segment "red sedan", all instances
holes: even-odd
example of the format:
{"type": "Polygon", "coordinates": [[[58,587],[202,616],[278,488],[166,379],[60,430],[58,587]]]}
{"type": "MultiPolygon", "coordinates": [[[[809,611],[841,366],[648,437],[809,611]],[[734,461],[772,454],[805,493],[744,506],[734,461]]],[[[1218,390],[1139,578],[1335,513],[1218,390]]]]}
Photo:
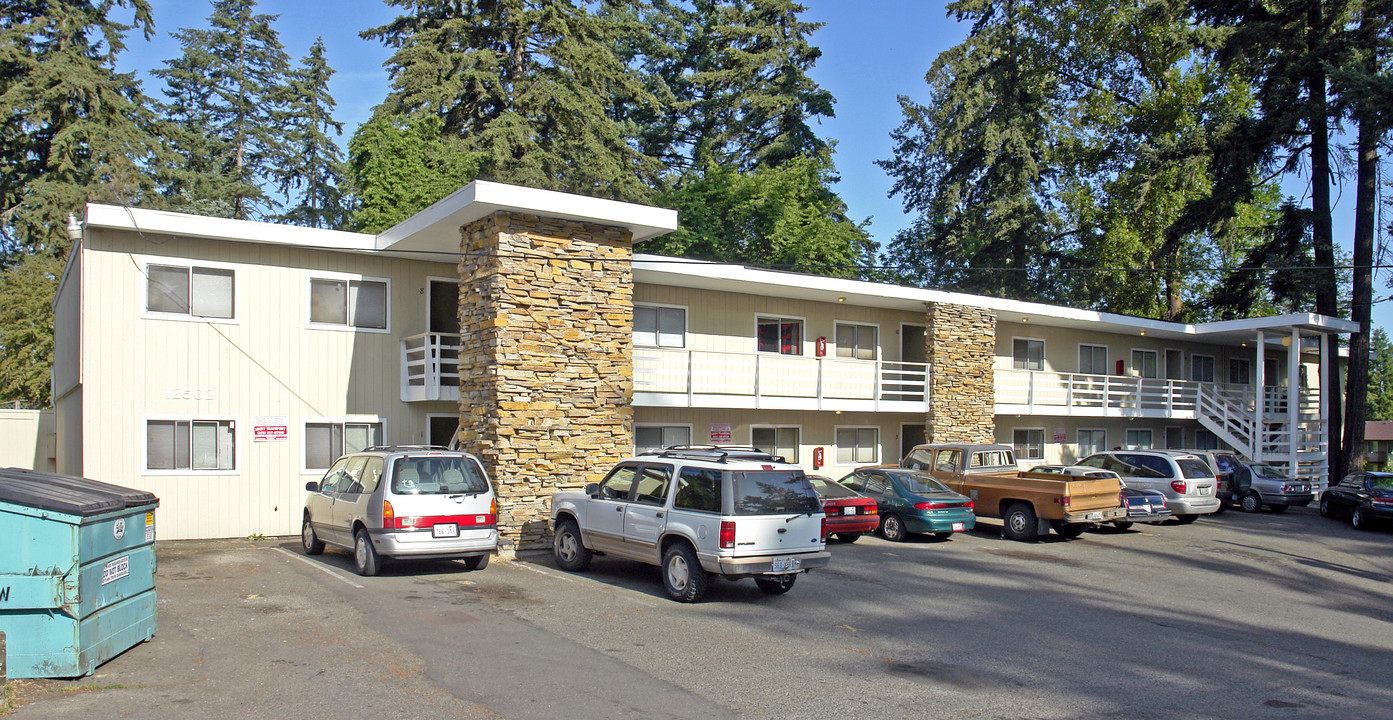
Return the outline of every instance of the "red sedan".
{"type": "Polygon", "coordinates": [[[843,542],[852,543],[863,534],[873,533],[879,525],[879,518],[877,504],[875,500],[822,476],[808,475],[809,480],[820,497],[826,518],[828,535],[834,535],[843,542]]]}

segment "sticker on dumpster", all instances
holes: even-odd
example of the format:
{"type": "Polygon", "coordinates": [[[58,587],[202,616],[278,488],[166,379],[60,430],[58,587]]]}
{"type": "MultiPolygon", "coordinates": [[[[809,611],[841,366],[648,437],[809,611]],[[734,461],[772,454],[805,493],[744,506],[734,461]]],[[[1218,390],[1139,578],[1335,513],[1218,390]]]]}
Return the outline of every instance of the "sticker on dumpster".
{"type": "Polygon", "coordinates": [[[105,585],[129,575],[129,556],[123,556],[109,562],[103,567],[101,584],[105,585]]]}
{"type": "Polygon", "coordinates": [[[145,518],[145,542],[151,542],[154,540],[154,512],[147,512],[145,518]]]}
{"type": "Polygon", "coordinates": [[[119,540],[123,538],[125,531],[125,518],[119,518],[115,520],[113,527],[113,534],[115,539],[119,540]]]}

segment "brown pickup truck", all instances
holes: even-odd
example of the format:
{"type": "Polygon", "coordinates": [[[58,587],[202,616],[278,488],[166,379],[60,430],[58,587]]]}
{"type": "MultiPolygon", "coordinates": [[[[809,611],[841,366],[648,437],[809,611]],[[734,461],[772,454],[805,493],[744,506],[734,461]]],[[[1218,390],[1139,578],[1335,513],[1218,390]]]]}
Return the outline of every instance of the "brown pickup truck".
{"type": "Polygon", "coordinates": [[[1126,519],[1126,510],[1121,501],[1121,483],[1115,478],[1072,478],[1049,474],[1018,471],[1013,449],[1007,445],[960,443],[939,443],[915,446],[901,462],[899,466],[928,472],[955,491],[973,498],[976,516],[1003,519],[1003,534],[1011,539],[1027,541],[1048,533],[1051,528],[1063,538],[1077,537],[1088,525],[1126,519]]]}

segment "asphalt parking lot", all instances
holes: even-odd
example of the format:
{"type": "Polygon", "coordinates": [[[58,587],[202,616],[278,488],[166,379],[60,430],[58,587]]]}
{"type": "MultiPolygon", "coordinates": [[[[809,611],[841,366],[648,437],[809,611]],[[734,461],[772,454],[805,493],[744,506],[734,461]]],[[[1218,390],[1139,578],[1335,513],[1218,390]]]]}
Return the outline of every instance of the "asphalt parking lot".
{"type": "Polygon", "coordinates": [[[1306,508],[1281,515],[1229,513],[1187,526],[1147,527],[1025,544],[1002,540],[994,520],[944,543],[920,538],[896,545],[874,537],[832,546],[832,567],[806,576],[785,596],[765,596],[750,581],[718,582],[701,604],[683,605],[666,600],[655,568],[599,557],[583,575],[559,572],[548,556],[527,557],[468,573],[457,563],[391,566],[378,578],[358,578],[344,553],[305,558],[294,539],[160,543],[158,548],[159,633],[78,681],[21,681],[15,718],[114,717],[677,718],[1190,718],[1387,718],[1393,699],[1393,531],[1359,532],[1306,508]]]}

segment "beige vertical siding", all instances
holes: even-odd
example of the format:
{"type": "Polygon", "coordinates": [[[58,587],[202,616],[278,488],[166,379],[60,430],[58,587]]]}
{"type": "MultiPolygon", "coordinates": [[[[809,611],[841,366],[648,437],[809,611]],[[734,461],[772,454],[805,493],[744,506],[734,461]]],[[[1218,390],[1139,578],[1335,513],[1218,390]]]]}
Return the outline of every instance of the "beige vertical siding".
{"type": "Polygon", "coordinates": [[[441,412],[442,403],[407,404],[400,401],[400,338],[427,330],[427,296],[423,291],[427,275],[454,276],[454,266],[339,252],[95,230],[85,257],[82,325],[86,362],[83,372],[83,469],[88,477],[153,491],[162,501],[157,533],[162,539],[297,534],[305,484],[319,473],[302,473],[304,422],[311,418],[382,417],[387,442],[419,442],[425,436],[427,412],[441,412]],[[181,265],[208,263],[234,267],[235,322],[205,322],[143,317],[146,283],[142,268],[146,260],[181,265]],[[145,423],[147,415],[235,420],[236,471],[170,475],[144,470],[145,423]],[[390,280],[389,333],[307,329],[308,278],[312,272],[345,273],[390,280]],[[286,416],[290,439],[283,442],[253,442],[254,416],[286,416]]]}
{"type": "Polygon", "coordinates": [[[0,409],[0,467],[14,467],[52,472],[56,469],[54,459],[56,424],[55,412],[51,410],[11,410],[0,409]]]}

